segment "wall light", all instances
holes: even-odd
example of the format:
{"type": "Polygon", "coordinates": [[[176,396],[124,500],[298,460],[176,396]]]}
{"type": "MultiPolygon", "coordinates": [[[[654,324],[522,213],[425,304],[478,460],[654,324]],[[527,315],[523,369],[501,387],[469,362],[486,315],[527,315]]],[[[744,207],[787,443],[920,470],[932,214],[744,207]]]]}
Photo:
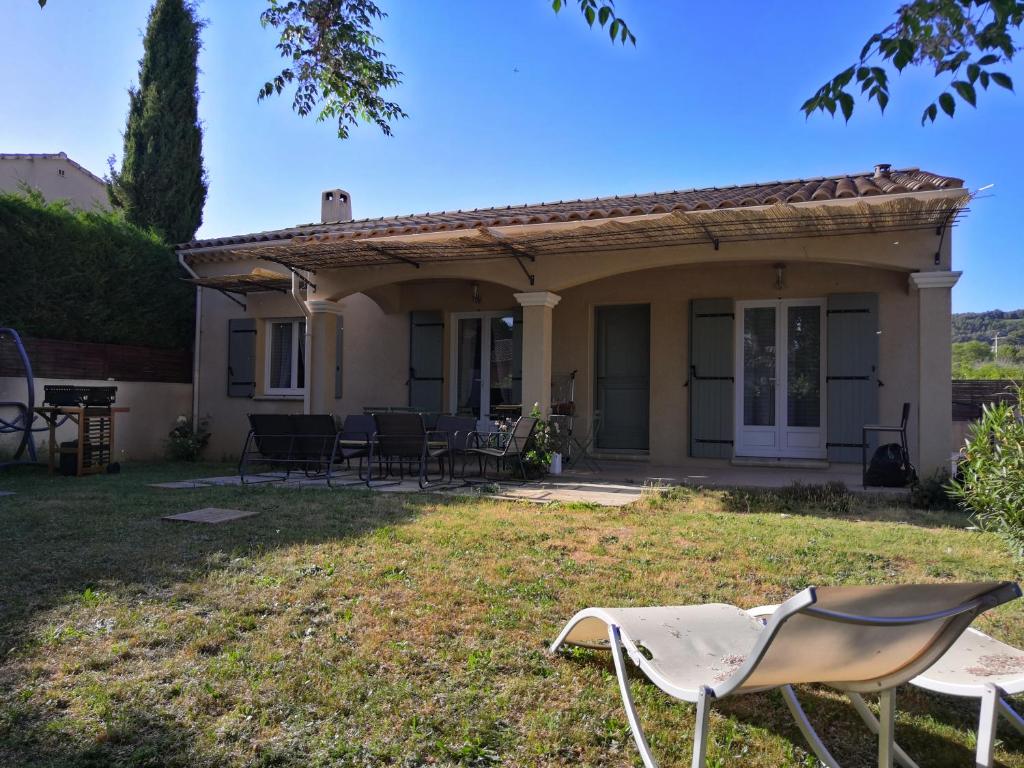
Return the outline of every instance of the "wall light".
{"type": "Polygon", "coordinates": [[[785,275],[786,265],[782,263],[779,263],[774,265],[776,272],[776,289],[781,290],[785,288],[785,275]]]}
{"type": "Polygon", "coordinates": [[[471,287],[472,293],[472,300],[474,304],[480,304],[481,302],[480,288],[479,283],[473,282],[471,287]]]}

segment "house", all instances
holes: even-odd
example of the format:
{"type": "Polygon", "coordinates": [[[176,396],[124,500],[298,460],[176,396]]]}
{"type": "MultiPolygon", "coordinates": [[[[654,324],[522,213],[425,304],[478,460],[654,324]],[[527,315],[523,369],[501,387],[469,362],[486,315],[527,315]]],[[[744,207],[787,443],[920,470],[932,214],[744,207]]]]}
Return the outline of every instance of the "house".
{"type": "Polygon", "coordinates": [[[106,183],[101,179],[68,157],[65,152],[38,154],[22,154],[0,153],[0,192],[20,192],[26,187],[38,190],[47,201],[67,200],[75,208],[83,210],[95,210],[109,206],[106,183]]]}
{"type": "Polygon", "coordinates": [[[860,462],[862,424],[898,421],[903,401],[911,402],[910,449],[922,475],[947,465],[951,448],[950,339],[951,291],[961,273],[952,271],[950,230],[970,199],[962,180],[917,169],[879,165],[869,172],[809,179],[353,221],[349,193],[336,189],[323,193],[321,222],[287,229],[196,241],[178,247],[179,257],[199,287],[194,406],[198,415],[211,414],[214,452],[237,454],[246,431],[246,413],[273,411],[359,413],[365,406],[410,405],[422,409],[487,415],[551,404],[552,387],[576,371],[576,415],[584,424],[597,417],[597,454],[670,465],[701,459],[816,467],[832,462],[860,462]]]}

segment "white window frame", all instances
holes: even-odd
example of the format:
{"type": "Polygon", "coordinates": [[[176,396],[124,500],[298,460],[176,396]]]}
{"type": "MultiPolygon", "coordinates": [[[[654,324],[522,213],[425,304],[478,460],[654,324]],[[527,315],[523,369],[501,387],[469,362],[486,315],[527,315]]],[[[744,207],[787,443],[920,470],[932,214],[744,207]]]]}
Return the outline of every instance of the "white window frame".
{"type": "Polygon", "coordinates": [[[302,396],[305,392],[305,387],[276,388],[271,386],[272,378],[271,374],[273,335],[272,327],[276,324],[290,323],[292,327],[292,339],[291,380],[294,382],[298,380],[299,372],[299,354],[300,344],[305,345],[305,334],[301,332],[301,325],[306,319],[301,317],[292,318],[274,318],[265,320],[264,391],[265,395],[288,396],[302,396]]]}

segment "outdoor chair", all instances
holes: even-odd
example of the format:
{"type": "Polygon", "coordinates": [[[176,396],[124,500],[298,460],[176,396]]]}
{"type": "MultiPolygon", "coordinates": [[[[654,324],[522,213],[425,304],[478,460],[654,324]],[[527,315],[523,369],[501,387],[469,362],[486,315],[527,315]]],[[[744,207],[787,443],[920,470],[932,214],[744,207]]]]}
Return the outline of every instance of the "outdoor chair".
{"type": "MultiPolygon", "coordinates": [[[[422,417],[419,413],[389,412],[373,414],[377,432],[371,444],[371,462],[376,459],[379,467],[385,464],[389,475],[393,474],[393,465],[398,464],[399,479],[396,483],[404,479],[406,465],[417,464],[419,485],[422,490],[445,482],[445,462],[451,459],[450,446],[447,433],[426,430],[422,417]],[[431,481],[428,468],[433,461],[438,461],[439,475],[437,480],[431,481]]],[[[450,478],[453,470],[450,466],[449,473],[450,478]]],[[[371,483],[369,473],[367,483],[371,483]]]]}
{"type": "Polygon", "coordinates": [[[288,479],[293,471],[301,471],[308,477],[326,477],[328,484],[332,484],[332,471],[339,460],[338,449],[339,431],[333,416],[326,414],[249,414],[250,428],[239,460],[239,473],[242,483],[254,482],[246,479],[250,465],[257,464],[284,471],[282,476],[269,477],[263,476],[258,482],[269,482],[288,479]]]}
{"type": "MultiPolygon", "coordinates": [[[[994,764],[994,750],[997,724],[1000,714],[1019,732],[1024,733],[1024,719],[1007,702],[1006,697],[1024,692],[1024,652],[988,636],[972,627],[967,629],[944,655],[929,669],[909,681],[913,686],[937,693],[980,700],[980,716],[977,732],[975,765],[979,768],[991,768],[994,764]]],[[[877,733],[878,721],[858,693],[850,692],[849,696],[857,712],[872,731],[877,733]]],[[[903,750],[896,747],[895,759],[904,768],[917,768],[916,764],[903,750]]]]}
{"type": "Polygon", "coordinates": [[[888,433],[898,434],[901,448],[905,457],[909,457],[907,430],[911,407],[911,403],[903,402],[901,419],[899,425],[868,424],[862,427],[862,485],[867,488],[868,456],[868,434],[873,433],[877,434],[888,433]]]}
{"type": "MultiPolygon", "coordinates": [[[[246,470],[251,463],[261,464],[276,467],[286,466],[293,449],[294,435],[291,426],[290,414],[249,414],[250,429],[246,437],[239,463],[239,474],[242,482],[246,483],[246,470]]],[[[265,477],[262,482],[269,481],[265,477]]],[[[279,478],[269,478],[274,481],[279,478]]]]}
{"type": "Polygon", "coordinates": [[[442,414],[437,417],[435,431],[448,436],[451,466],[453,470],[456,457],[465,459],[471,436],[477,429],[477,418],[470,416],[462,416],[442,414]]]}
{"type": "Polygon", "coordinates": [[[576,468],[582,461],[586,468],[592,471],[600,472],[601,468],[597,461],[588,453],[593,446],[595,437],[600,427],[601,421],[599,413],[594,415],[589,432],[580,439],[575,432],[575,424],[577,416],[561,414],[554,414],[549,417],[549,422],[556,434],[563,454],[563,465],[568,468],[576,468]]]}
{"type": "Polygon", "coordinates": [[[347,482],[343,485],[352,485],[366,483],[369,471],[364,475],[363,466],[364,459],[369,464],[371,453],[371,443],[376,427],[373,417],[366,415],[350,415],[345,417],[338,442],[336,457],[338,462],[344,461],[347,469],[351,469],[351,463],[353,459],[358,460],[357,471],[358,480],[347,482]]]}
{"type": "Polygon", "coordinates": [[[513,461],[517,461],[523,479],[526,479],[526,471],[523,459],[539,420],[533,417],[520,416],[508,433],[489,433],[471,432],[467,438],[467,447],[463,455],[462,477],[465,481],[465,466],[468,459],[475,456],[478,460],[480,469],[480,482],[487,482],[487,468],[489,460],[494,459],[497,471],[499,463],[513,461]]]}
{"type": "Polygon", "coordinates": [[[1009,581],[988,583],[821,587],[809,587],[773,610],[764,622],[754,612],[723,604],[637,608],[590,608],[575,614],[549,649],[554,653],[564,644],[610,650],[631,731],[646,768],[657,768],[634,707],[622,650],[657,687],[672,697],[697,704],[692,768],[704,768],[710,706],[714,701],[732,695],[779,689],[797,725],[821,762],[830,768],[839,767],[812,727],[792,689],[793,684],[825,684],[847,692],[879,694],[878,766],[892,768],[894,757],[895,687],[925,673],[955,642],[978,614],[1021,595],[1018,585],[1009,581]]]}

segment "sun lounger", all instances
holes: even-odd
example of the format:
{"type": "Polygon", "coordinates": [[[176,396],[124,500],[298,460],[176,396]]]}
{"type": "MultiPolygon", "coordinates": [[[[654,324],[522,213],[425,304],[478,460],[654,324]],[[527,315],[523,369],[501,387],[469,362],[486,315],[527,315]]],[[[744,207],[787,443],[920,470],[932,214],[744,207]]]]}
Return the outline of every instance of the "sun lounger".
{"type": "Polygon", "coordinates": [[[564,644],[610,650],[632,733],[646,768],[657,768],[634,707],[622,650],[659,689],[680,700],[696,703],[697,710],[692,767],[704,767],[711,702],[732,695],[779,688],[797,724],[821,762],[832,768],[839,768],[811,725],[790,687],[795,684],[821,683],[852,693],[876,692],[880,697],[878,766],[891,768],[894,758],[895,687],[922,674],[948,650],[978,614],[1021,595],[1017,585],[1008,581],[995,583],[824,587],[806,589],[778,607],[764,622],[752,613],[727,604],[638,608],[590,608],[575,614],[549,649],[554,653],[564,644]]]}

